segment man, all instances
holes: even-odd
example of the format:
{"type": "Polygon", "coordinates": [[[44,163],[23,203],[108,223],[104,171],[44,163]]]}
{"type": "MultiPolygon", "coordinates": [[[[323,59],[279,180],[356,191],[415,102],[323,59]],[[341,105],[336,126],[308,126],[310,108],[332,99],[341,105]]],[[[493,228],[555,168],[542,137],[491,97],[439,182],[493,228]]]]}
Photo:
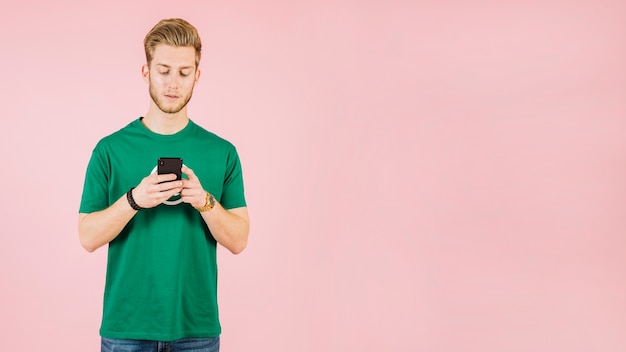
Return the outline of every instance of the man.
{"type": "Polygon", "coordinates": [[[246,247],[249,229],[249,221],[244,194],[241,167],[234,145],[195,124],[187,115],[187,105],[200,75],[198,67],[201,51],[201,43],[196,29],[183,19],[168,19],[160,22],[148,33],[144,41],[147,62],[142,68],[142,74],[148,85],[151,98],[147,114],[99,141],[94,150],[87,169],[78,222],[80,242],[89,253],[108,243],[108,258],[102,323],[100,331],[102,351],[154,351],[159,350],[218,351],[221,328],[218,317],[216,251],[217,242],[236,255],[246,247]],[[182,179],[178,180],[176,174],[158,174],[156,164],[159,157],[178,157],[183,159],[182,179]]]}

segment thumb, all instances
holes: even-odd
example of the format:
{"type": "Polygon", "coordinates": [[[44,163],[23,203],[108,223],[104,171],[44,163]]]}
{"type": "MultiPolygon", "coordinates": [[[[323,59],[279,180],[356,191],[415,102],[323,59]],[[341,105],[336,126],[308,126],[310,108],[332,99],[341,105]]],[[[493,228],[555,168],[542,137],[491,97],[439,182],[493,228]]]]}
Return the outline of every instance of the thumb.
{"type": "Polygon", "coordinates": [[[187,175],[189,180],[192,181],[198,181],[198,178],[193,171],[193,170],[183,165],[181,169],[182,173],[186,174],[187,175]]]}

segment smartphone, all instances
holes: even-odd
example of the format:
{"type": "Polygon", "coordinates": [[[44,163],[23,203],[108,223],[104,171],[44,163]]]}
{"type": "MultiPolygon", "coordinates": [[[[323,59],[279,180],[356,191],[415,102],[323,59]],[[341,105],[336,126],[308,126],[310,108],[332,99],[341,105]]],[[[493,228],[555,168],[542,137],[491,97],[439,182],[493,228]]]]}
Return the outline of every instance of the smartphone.
{"type": "Polygon", "coordinates": [[[182,176],[182,168],[183,162],[182,158],[164,157],[158,158],[157,174],[176,174],[177,180],[181,180],[182,176]]]}

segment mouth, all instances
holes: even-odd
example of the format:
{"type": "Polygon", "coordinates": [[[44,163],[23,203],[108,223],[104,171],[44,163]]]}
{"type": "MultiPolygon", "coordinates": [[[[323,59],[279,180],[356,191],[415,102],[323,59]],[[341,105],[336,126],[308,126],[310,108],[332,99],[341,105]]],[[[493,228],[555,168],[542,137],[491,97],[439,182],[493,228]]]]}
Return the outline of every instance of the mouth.
{"type": "Polygon", "coordinates": [[[176,95],[166,94],[165,96],[167,99],[174,100],[180,98],[176,95]]]}

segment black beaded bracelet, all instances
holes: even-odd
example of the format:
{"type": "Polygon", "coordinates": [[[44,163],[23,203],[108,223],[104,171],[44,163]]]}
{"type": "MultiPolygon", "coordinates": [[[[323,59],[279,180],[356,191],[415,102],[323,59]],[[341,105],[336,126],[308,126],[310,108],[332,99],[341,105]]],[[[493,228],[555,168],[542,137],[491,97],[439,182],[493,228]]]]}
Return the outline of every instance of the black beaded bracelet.
{"type": "Polygon", "coordinates": [[[138,210],[136,211],[146,209],[136,204],[132,195],[132,192],[134,188],[133,186],[127,193],[126,195],[130,206],[135,210],[138,210]]]}

